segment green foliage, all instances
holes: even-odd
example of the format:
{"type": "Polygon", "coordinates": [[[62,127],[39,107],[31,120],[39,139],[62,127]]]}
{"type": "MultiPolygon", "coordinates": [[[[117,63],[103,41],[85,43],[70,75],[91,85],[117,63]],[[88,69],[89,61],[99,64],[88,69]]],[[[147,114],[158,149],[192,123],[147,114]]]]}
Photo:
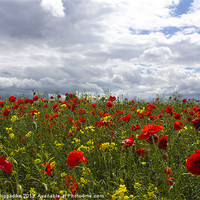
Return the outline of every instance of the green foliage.
{"type": "MultiPolygon", "coordinates": [[[[27,194],[38,197],[46,195],[60,194],[67,199],[66,195],[72,195],[69,185],[65,184],[66,179],[66,175],[70,175],[79,185],[76,195],[103,195],[99,198],[111,199],[198,199],[200,195],[200,185],[199,176],[193,175],[187,171],[185,164],[188,157],[195,153],[195,149],[199,149],[200,139],[199,133],[192,125],[192,121],[188,121],[189,113],[184,112],[184,110],[192,111],[197,104],[193,102],[181,103],[181,96],[175,93],[173,97],[177,97],[179,101],[172,99],[165,102],[157,100],[152,100],[152,102],[124,100],[120,102],[116,100],[112,102],[112,108],[105,105],[110,101],[109,97],[111,93],[108,90],[104,98],[98,96],[94,98],[84,95],[78,99],[76,95],[66,97],[65,102],[58,98],[50,99],[39,99],[41,98],[48,97],[48,93],[40,96],[37,90],[34,94],[41,97],[32,104],[28,103],[9,102],[8,100],[4,100],[4,106],[0,108],[1,117],[0,130],[0,146],[1,156],[5,156],[8,161],[12,164],[13,168],[11,172],[6,173],[0,168],[0,194],[5,195],[18,194],[23,200],[27,194]],[[158,143],[154,142],[151,144],[144,140],[141,140],[137,137],[142,134],[141,130],[146,124],[155,125],[161,125],[165,128],[161,130],[157,133],[159,139],[162,135],[168,135],[168,144],[166,150],[158,149],[158,143]],[[66,163],[68,154],[74,150],[82,151],[87,160],[86,165],[82,162],[71,170],[66,163]],[[180,113],[183,126],[181,130],[175,130],[173,124],[178,120],[173,117],[175,113],[180,113]],[[122,141],[134,135],[134,145],[129,147],[121,144],[122,141]],[[45,163],[51,163],[52,175],[47,174],[45,163]],[[145,150],[145,156],[139,156],[136,151],[141,148],[145,150]],[[168,106],[173,106],[173,116],[165,111],[168,106]],[[149,117],[148,109],[153,103],[156,108],[151,110],[151,117],[149,117]],[[131,113],[130,121],[123,121],[123,117],[131,113]],[[171,168],[172,172],[168,175],[164,173],[164,169],[171,168]],[[4,116],[4,109],[10,109],[9,116],[4,116]],[[132,125],[141,127],[139,130],[131,130],[132,125]],[[168,177],[173,177],[173,180],[167,184],[168,177]],[[20,107],[14,108],[17,103],[20,107]],[[92,107],[95,102],[97,107],[92,107]],[[160,114],[162,109],[164,112],[160,114]],[[164,159],[164,155],[168,156],[164,159]],[[81,110],[83,107],[85,111],[81,110]]],[[[194,112],[193,119],[199,114],[194,112]]],[[[47,196],[45,199],[53,199],[47,196]]]]}

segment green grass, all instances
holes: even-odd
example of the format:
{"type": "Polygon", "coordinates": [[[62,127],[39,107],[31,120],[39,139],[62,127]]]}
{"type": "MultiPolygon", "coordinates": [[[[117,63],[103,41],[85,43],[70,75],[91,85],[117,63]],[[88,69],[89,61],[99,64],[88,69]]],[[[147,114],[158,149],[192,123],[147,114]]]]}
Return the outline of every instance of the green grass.
{"type": "MultiPolygon", "coordinates": [[[[192,126],[192,121],[188,121],[189,114],[182,111],[186,109],[189,111],[194,110],[194,106],[200,106],[194,101],[189,101],[185,103],[171,99],[161,103],[159,100],[152,100],[152,102],[138,101],[133,102],[129,101],[114,101],[111,108],[107,107],[108,98],[95,97],[96,99],[80,97],[78,101],[68,97],[66,101],[56,99],[44,101],[39,99],[32,104],[28,103],[19,104],[19,108],[11,109],[18,103],[6,100],[2,100],[4,106],[0,108],[1,117],[0,128],[0,157],[5,156],[7,160],[11,163],[13,167],[11,172],[7,173],[0,169],[0,199],[6,197],[10,200],[9,195],[19,195],[20,199],[31,199],[35,194],[37,199],[53,199],[53,195],[61,194],[64,198],[59,199],[68,199],[73,197],[69,186],[64,183],[66,180],[66,175],[71,175],[72,179],[78,183],[78,188],[75,192],[76,195],[85,195],[85,199],[95,199],[94,195],[99,195],[100,199],[193,199],[200,199],[200,176],[192,174],[188,172],[185,164],[188,157],[195,153],[195,149],[199,149],[200,137],[199,132],[192,126]],[[138,135],[142,134],[141,130],[146,124],[155,125],[161,125],[165,128],[157,132],[158,138],[164,135],[168,136],[168,144],[166,150],[158,149],[158,143],[149,144],[147,141],[138,139],[138,135]],[[83,156],[87,158],[87,164],[81,163],[72,169],[66,164],[68,154],[74,150],[83,151],[83,156]],[[183,126],[181,130],[175,130],[173,125],[176,120],[173,116],[177,113],[181,113],[181,119],[183,126]],[[128,147],[121,144],[122,141],[134,135],[134,141],[135,147],[128,147]],[[50,163],[56,168],[51,171],[52,175],[44,174],[46,168],[43,163],[50,163]],[[153,104],[157,107],[150,112],[155,118],[150,119],[146,114],[148,112],[149,104],[153,104]],[[136,150],[140,148],[145,149],[145,156],[138,156],[136,150]],[[164,110],[169,106],[173,106],[173,114],[172,116],[164,110]],[[129,122],[123,122],[122,118],[128,114],[132,114],[129,122]],[[140,129],[135,131],[130,130],[131,125],[135,125],[139,125],[140,129]],[[170,184],[166,184],[167,177],[172,177],[175,179],[170,184]],[[11,110],[8,116],[4,116],[3,112],[6,108],[11,110]],[[85,108],[86,113],[82,115],[78,114],[80,108],[85,108]],[[104,125],[100,126],[95,126],[99,120],[104,120],[104,125]],[[162,171],[169,168],[173,171],[168,175],[162,171]],[[29,114],[34,109],[39,112],[34,115],[29,114]],[[143,118],[138,117],[137,112],[143,112],[143,118]],[[97,107],[92,109],[92,103],[96,103],[97,107]],[[160,109],[165,112],[158,117],[160,109]],[[50,118],[57,112],[58,117],[50,118]],[[86,117],[85,123],[79,119],[86,117]],[[168,156],[166,159],[161,158],[164,154],[168,156]],[[71,105],[76,104],[73,112],[71,105]],[[44,116],[48,112],[48,118],[44,116]],[[59,105],[54,109],[56,103],[59,105]],[[118,115],[119,111],[124,111],[118,115]]],[[[198,113],[194,112],[193,119],[197,118],[198,113]]]]}

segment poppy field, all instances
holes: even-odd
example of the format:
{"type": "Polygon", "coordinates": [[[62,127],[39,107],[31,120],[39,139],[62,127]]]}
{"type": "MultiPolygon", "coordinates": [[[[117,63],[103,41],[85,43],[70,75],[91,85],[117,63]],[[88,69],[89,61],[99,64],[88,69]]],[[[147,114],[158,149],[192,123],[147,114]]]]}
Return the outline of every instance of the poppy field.
{"type": "Polygon", "coordinates": [[[162,102],[158,97],[148,102],[136,99],[119,101],[115,96],[99,96],[93,97],[85,95],[78,97],[73,94],[66,93],[64,98],[59,95],[50,96],[37,93],[31,98],[17,98],[11,95],[6,99],[0,99],[0,199],[79,199],[134,199],[138,200],[143,199],[200,199],[200,104],[195,100],[179,99],[170,97],[162,102]]]}

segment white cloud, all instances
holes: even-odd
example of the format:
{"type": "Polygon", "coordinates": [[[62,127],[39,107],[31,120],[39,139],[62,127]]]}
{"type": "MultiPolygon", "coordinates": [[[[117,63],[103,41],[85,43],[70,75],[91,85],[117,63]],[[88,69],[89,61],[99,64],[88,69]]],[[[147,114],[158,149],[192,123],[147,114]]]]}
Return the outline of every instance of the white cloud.
{"type": "Polygon", "coordinates": [[[59,89],[62,93],[74,91],[101,92],[106,89],[113,90],[114,94],[130,97],[151,98],[158,94],[170,95],[177,88],[186,95],[197,95],[199,90],[198,84],[200,80],[199,69],[200,57],[199,10],[198,1],[194,1],[187,13],[177,17],[172,16],[172,10],[181,2],[170,0],[134,0],[89,0],[85,1],[81,0],[46,1],[21,3],[17,1],[0,2],[0,24],[2,28],[0,34],[0,66],[1,72],[0,79],[1,91],[28,93],[34,88],[52,93],[59,89]],[[173,26],[177,29],[173,32],[173,26]]]}
{"type": "Polygon", "coordinates": [[[173,55],[170,48],[168,47],[160,46],[162,47],[155,47],[144,50],[143,54],[140,57],[141,59],[147,61],[145,62],[150,62],[149,64],[153,62],[159,62],[161,64],[162,62],[162,64],[169,60],[173,55]]]}
{"type": "Polygon", "coordinates": [[[41,6],[46,10],[51,12],[53,16],[59,17],[63,17],[65,16],[64,7],[62,1],[63,0],[42,0],[41,2],[41,6]]]}

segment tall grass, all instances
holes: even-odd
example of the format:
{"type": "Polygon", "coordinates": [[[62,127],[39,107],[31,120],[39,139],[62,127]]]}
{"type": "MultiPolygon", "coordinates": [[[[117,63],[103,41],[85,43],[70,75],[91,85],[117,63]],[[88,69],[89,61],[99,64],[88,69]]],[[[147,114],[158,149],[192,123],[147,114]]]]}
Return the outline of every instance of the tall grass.
{"type": "Polygon", "coordinates": [[[65,100],[55,97],[51,99],[40,98],[32,103],[26,99],[12,101],[2,100],[0,111],[1,115],[0,130],[0,157],[4,156],[12,165],[12,170],[8,173],[0,169],[0,198],[14,199],[13,195],[18,195],[19,199],[32,199],[35,195],[35,199],[61,199],[78,198],[93,199],[97,198],[102,199],[200,199],[200,176],[189,173],[185,164],[188,157],[192,155],[199,147],[200,139],[199,132],[194,128],[191,120],[199,117],[199,113],[196,109],[199,105],[194,101],[183,102],[172,99],[161,103],[158,99],[151,102],[139,101],[119,101],[98,96],[94,100],[90,97],[78,97],[68,95],[65,100]],[[145,140],[141,140],[137,137],[142,134],[141,130],[146,124],[155,125],[161,125],[165,127],[157,133],[158,138],[164,135],[168,136],[167,149],[160,149],[156,140],[151,144],[145,140]],[[82,151],[87,160],[87,164],[81,163],[72,169],[66,163],[68,155],[73,150],[82,151]],[[120,143],[130,137],[134,137],[134,145],[129,147],[120,143]],[[72,182],[66,184],[67,174],[78,183],[78,188],[72,189],[72,182]],[[174,128],[174,121],[181,121],[183,125],[179,131],[174,128]],[[139,156],[136,150],[142,148],[145,152],[145,156],[139,156]],[[172,114],[166,113],[166,107],[173,106],[172,114]],[[131,113],[130,121],[123,121],[123,117],[131,113]],[[132,125],[139,126],[139,130],[131,130],[132,125]],[[48,162],[52,173],[47,174],[47,166],[48,162]],[[180,113],[181,119],[175,119],[175,113],[180,113]],[[4,109],[9,109],[10,113],[5,117],[4,109]],[[163,172],[171,168],[170,175],[163,172]],[[108,102],[112,103],[111,107],[106,106],[108,102]]]}

